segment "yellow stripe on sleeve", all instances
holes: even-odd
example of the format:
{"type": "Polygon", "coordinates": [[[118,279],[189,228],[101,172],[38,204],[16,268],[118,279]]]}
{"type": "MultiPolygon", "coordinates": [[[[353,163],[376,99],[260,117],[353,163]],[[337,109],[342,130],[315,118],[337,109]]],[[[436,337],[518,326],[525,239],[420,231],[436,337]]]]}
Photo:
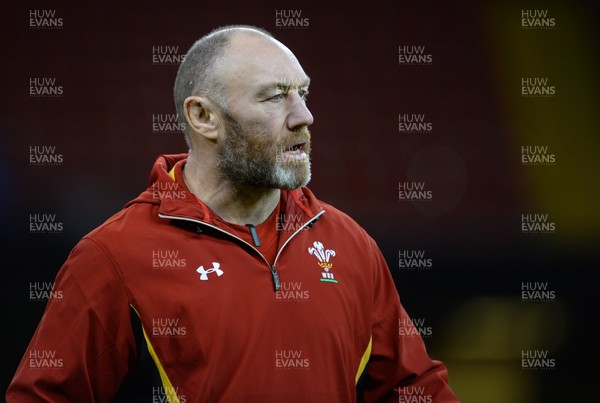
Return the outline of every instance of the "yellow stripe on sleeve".
{"type": "MultiPolygon", "coordinates": [[[[171,382],[154,350],[154,349],[144,328],[142,324],[142,329],[148,348],[148,350],[159,372],[160,377],[162,382],[164,391],[169,403],[180,403],[177,394],[174,389],[171,382]]],[[[141,318],[135,307],[131,306],[139,317],[141,322],[141,318]]]]}
{"type": "Polygon", "coordinates": [[[355,384],[357,384],[360,377],[365,369],[370,357],[372,349],[372,336],[369,341],[368,345],[361,359],[358,370],[355,377],[355,384]]]}

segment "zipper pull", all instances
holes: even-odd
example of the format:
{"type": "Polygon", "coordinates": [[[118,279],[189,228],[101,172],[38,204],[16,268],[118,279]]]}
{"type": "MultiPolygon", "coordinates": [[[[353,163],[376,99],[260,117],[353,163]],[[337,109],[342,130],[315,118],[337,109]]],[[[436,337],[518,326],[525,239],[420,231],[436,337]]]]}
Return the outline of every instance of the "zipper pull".
{"type": "Polygon", "coordinates": [[[271,272],[274,284],[275,291],[279,291],[281,287],[280,280],[278,273],[274,265],[270,267],[271,272]]]}

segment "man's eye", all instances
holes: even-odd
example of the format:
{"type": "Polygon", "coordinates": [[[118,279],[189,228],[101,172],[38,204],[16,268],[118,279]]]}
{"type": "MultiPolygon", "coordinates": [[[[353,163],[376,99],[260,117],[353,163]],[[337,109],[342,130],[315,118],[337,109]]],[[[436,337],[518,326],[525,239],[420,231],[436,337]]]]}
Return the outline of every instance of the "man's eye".
{"type": "Polygon", "coordinates": [[[267,100],[272,101],[278,101],[282,99],[283,99],[284,95],[283,93],[279,93],[267,99],[267,100]]]}
{"type": "Polygon", "coordinates": [[[309,91],[307,90],[301,90],[300,92],[299,90],[299,95],[302,99],[306,101],[308,97],[309,93],[309,91]]]}

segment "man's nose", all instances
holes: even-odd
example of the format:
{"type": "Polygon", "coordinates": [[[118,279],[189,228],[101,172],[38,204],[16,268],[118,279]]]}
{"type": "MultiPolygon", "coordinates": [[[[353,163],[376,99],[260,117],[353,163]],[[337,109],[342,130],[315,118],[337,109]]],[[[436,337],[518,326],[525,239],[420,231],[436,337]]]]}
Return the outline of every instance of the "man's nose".
{"type": "Polygon", "coordinates": [[[308,126],[312,124],[314,120],[313,117],[306,104],[306,101],[295,91],[290,94],[288,99],[290,103],[289,108],[289,112],[287,120],[287,126],[289,130],[293,131],[301,127],[308,126]]]}

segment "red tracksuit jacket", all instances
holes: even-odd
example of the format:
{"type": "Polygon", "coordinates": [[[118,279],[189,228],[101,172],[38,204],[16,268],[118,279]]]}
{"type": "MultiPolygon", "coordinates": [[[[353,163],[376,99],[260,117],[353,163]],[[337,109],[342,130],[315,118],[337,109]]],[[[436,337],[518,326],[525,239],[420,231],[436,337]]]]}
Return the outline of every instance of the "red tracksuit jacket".
{"type": "Polygon", "coordinates": [[[421,337],[400,335],[399,324],[409,318],[402,307],[387,266],[375,242],[349,216],[318,200],[307,188],[282,193],[280,210],[291,222],[283,223],[275,263],[271,266],[254,247],[224,229],[207,208],[186,187],[181,175],[186,155],[160,156],[153,169],[148,189],[100,227],[84,237],[73,250],[58,275],[47,308],[7,392],[7,401],[94,402],[126,401],[169,402],[393,402],[458,402],[448,385],[445,365],[428,357],[421,337]]]}

